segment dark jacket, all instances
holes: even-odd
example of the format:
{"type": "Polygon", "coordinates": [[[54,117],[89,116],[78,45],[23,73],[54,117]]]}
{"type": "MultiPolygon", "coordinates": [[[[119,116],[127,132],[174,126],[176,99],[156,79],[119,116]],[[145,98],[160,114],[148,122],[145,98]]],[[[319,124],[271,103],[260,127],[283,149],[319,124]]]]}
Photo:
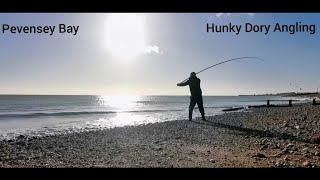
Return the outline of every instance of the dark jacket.
{"type": "Polygon", "coordinates": [[[180,84],[180,86],[184,86],[189,85],[190,90],[191,94],[191,96],[202,96],[202,91],[200,87],[200,84],[201,80],[195,76],[192,77],[191,77],[185,82],[180,84]]]}

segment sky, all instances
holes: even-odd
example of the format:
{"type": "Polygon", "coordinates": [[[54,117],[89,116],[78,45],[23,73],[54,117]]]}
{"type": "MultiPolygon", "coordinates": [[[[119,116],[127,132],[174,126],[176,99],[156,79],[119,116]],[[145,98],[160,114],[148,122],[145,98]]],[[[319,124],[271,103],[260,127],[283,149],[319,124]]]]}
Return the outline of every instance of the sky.
{"type": "Polygon", "coordinates": [[[317,91],[320,86],[320,62],[319,57],[320,39],[319,35],[320,25],[320,14],[304,13],[305,14],[285,13],[276,14],[272,13],[166,13],[134,14],[84,13],[48,13],[40,14],[6,13],[0,15],[0,94],[58,94],[111,95],[190,95],[189,87],[178,87],[176,84],[187,78],[192,71],[197,72],[207,67],[225,60],[245,56],[254,56],[264,59],[264,61],[246,60],[235,61],[212,68],[197,75],[201,80],[201,87],[204,95],[231,95],[291,92],[309,91],[317,91]],[[221,25],[233,24],[242,26],[246,23],[261,25],[271,25],[271,30],[276,23],[291,25],[297,22],[309,25],[316,24],[316,33],[298,32],[291,34],[287,32],[251,33],[240,32],[238,36],[234,33],[210,33],[206,31],[207,23],[221,25]],[[47,34],[24,34],[2,33],[2,24],[8,24],[12,26],[56,26],[55,33],[51,36],[47,34]],[[79,26],[78,34],[66,33],[58,33],[58,24],[65,24],[69,26],[79,26]]]}

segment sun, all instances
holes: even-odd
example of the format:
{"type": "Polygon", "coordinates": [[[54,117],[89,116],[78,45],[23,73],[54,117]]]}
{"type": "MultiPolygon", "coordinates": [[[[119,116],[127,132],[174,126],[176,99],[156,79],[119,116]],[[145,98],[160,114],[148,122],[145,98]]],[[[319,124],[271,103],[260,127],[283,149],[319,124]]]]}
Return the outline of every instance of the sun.
{"type": "Polygon", "coordinates": [[[145,18],[142,14],[126,13],[113,13],[115,14],[110,14],[107,18],[105,22],[104,39],[103,39],[106,50],[114,57],[121,62],[128,62],[134,59],[145,52],[146,47],[145,40],[146,42],[145,22],[145,18]]]}

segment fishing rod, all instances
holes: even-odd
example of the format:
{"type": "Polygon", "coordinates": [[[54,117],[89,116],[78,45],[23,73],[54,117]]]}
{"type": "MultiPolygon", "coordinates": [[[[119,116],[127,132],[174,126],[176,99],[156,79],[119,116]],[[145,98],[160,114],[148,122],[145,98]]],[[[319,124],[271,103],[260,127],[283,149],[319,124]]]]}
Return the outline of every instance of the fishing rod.
{"type": "MultiPolygon", "coordinates": [[[[213,67],[218,66],[218,65],[232,61],[243,59],[251,59],[262,60],[263,62],[263,59],[256,57],[241,57],[237,58],[231,59],[224,61],[221,62],[208,67],[196,73],[197,74],[198,74],[213,67]]],[[[181,82],[182,83],[186,82],[190,77],[181,82]]]]}

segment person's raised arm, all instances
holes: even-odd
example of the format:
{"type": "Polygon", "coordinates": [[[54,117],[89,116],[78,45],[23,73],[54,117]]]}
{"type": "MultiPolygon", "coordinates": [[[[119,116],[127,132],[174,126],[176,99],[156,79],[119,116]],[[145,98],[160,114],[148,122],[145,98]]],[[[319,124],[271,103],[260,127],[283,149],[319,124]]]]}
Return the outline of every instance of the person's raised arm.
{"type": "Polygon", "coordinates": [[[182,83],[178,83],[177,86],[184,86],[189,85],[189,80],[187,81],[182,83]]]}

